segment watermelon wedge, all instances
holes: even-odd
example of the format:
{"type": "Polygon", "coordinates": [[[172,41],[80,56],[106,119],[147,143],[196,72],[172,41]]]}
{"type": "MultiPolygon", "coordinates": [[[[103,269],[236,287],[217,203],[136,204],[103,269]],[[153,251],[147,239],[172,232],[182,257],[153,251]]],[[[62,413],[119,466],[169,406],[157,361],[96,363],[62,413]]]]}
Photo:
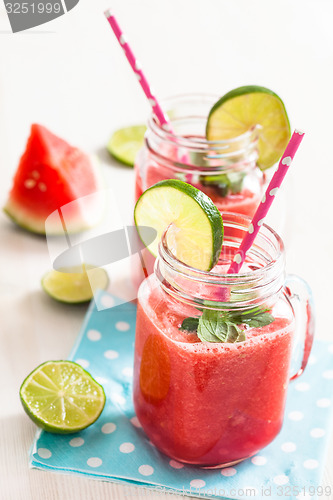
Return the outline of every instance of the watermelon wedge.
{"type": "Polygon", "coordinates": [[[103,194],[99,169],[92,161],[90,157],[77,148],[70,145],[64,140],[56,136],[43,126],[34,123],[31,127],[31,133],[27,143],[26,149],[20,160],[13,182],[13,186],[4,210],[12,220],[20,226],[32,232],[45,234],[45,221],[51,215],[61,212],[61,216],[51,217],[47,226],[47,234],[62,234],[65,228],[67,232],[78,232],[87,229],[96,223],[102,212],[103,194]]]}

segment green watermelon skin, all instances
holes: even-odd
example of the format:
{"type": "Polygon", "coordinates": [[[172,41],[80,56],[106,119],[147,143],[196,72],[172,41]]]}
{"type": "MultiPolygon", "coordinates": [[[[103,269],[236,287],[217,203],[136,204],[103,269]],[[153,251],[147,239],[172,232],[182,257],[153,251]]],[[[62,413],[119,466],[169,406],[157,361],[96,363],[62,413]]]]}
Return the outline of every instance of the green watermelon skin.
{"type": "Polygon", "coordinates": [[[97,223],[101,209],[103,194],[100,170],[89,156],[55,135],[42,125],[33,124],[25,151],[21,158],[13,180],[13,185],[4,209],[5,213],[18,225],[34,233],[45,234],[45,223],[48,218],[47,229],[47,234],[61,234],[64,230],[64,223],[66,232],[79,232],[87,229],[97,223]],[[59,211],[63,214],[60,218],[59,211]]]}

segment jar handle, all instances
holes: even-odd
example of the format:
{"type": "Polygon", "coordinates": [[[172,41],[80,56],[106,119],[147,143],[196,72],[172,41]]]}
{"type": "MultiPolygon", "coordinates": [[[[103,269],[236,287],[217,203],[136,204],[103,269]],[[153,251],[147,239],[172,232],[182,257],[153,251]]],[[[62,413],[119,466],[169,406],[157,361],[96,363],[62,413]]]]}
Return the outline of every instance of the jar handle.
{"type": "Polygon", "coordinates": [[[296,358],[298,368],[294,375],[291,376],[290,380],[293,380],[299,377],[303,372],[307,364],[310,354],[313,342],[315,329],[315,316],[312,292],[308,284],[302,279],[295,275],[288,275],[285,282],[285,294],[292,306],[295,314],[296,321],[295,342],[293,351],[293,355],[300,353],[300,343],[302,347],[301,354],[301,360],[296,358]]]}

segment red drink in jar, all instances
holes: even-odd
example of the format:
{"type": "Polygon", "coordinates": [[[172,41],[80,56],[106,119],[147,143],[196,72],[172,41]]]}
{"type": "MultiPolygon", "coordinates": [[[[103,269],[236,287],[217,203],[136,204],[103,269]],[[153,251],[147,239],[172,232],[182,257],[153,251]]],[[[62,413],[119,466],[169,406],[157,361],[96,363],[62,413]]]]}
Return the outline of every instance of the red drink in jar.
{"type": "Polygon", "coordinates": [[[288,291],[284,287],[284,253],[282,241],[274,231],[264,225],[248,255],[244,269],[240,275],[225,275],[226,271],[248,227],[249,219],[231,214],[225,214],[225,239],[219,264],[209,273],[197,272],[172,258],[164,238],[161,243],[155,273],[144,281],[139,289],[134,371],[134,402],[137,415],[150,440],[164,453],[176,460],[208,467],[220,467],[236,463],[256,453],[273,440],[281,428],[289,379],[293,340],[301,318],[295,316],[291,301],[300,300],[303,315],[309,313],[309,294],[303,281],[292,299],[293,281],[288,282],[288,291]],[[274,320],[264,327],[239,325],[245,332],[246,340],[234,343],[202,342],[194,331],[185,331],[180,328],[185,318],[198,317],[208,308],[226,313],[242,313],[257,307],[270,312],[274,320]],[[235,224],[238,236],[235,243],[235,224]]]}

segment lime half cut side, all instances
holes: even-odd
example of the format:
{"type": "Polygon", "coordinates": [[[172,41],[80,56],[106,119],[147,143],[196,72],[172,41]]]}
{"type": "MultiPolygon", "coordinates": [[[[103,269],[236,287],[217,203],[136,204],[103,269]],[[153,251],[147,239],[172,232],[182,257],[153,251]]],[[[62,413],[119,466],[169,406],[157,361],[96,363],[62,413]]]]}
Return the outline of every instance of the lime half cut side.
{"type": "Polygon", "coordinates": [[[42,280],[42,287],[46,293],[54,299],[61,302],[72,304],[84,303],[91,300],[95,292],[99,289],[104,290],[108,287],[109,281],[108,275],[104,269],[82,264],[82,266],[75,266],[64,270],[63,272],[52,270],[45,274],[42,280]]]}
{"type": "Polygon", "coordinates": [[[23,407],[30,418],[40,427],[49,432],[64,434],[78,432],[95,422],[100,415],[105,405],[105,394],[102,386],[95,381],[93,377],[78,364],[71,361],[48,361],[35,369],[23,382],[20,389],[20,396],[23,407]]]}
{"type": "Polygon", "coordinates": [[[178,260],[194,268],[208,272],[217,262],[220,256],[223,239],[223,223],[221,215],[217,208],[208,196],[191,185],[179,180],[165,180],[154,185],[145,191],[136,203],[134,214],[135,222],[140,236],[143,242],[154,256],[157,256],[159,242],[164,231],[172,224],[168,231],[168,247],[178,260]],[[157,231],[157,235],[152,243],[146,245],[144,233],[140,234],[140,226],[149,226],[157,231]]]}
{"type": "Polygon", "coordinates": [[[287,113],[284,105],[279,96],[269,89],[263,87],[251,85],[237,88],[227,93],[212,108],[207,119],[206,133],[207,139],[213,141],[226,140],[238,137],[258,125],[258,133],[259,137],[258,148],[259,154],[258,161],[258,165],[263,171],[273,165],[279,160],[287,145],[290,137],[290,125],[287,113]]]}
{"type": "Polygon", "coordinates": [[[115,159],[128,166],[133,166],[137,154],[144,144],[144,135],[146,131],[146,125],[136,125],[122,128],[114,132],[107,146],[108,151],[115,159]]]}

